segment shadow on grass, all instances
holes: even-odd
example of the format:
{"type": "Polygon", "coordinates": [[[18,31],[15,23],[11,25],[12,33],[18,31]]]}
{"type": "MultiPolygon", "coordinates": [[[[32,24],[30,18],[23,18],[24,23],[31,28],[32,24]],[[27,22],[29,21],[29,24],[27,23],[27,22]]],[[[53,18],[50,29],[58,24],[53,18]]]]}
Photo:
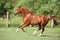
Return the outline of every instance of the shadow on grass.
{"type": "Polygon", "coordinates": [[[55,37],[60,38],[60,35],[41,35],[41,37],[55,37]]]}

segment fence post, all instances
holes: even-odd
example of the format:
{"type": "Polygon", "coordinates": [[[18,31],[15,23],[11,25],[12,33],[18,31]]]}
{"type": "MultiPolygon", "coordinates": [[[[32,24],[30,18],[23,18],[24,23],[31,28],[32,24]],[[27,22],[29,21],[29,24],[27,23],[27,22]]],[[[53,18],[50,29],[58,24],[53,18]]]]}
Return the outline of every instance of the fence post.
{"type": "Polygon", "coordinates": [[[9,12],[7,10],[6,14],[7,12],[6,17],[6,27],[8,27],[9,23],[9,12]]]}

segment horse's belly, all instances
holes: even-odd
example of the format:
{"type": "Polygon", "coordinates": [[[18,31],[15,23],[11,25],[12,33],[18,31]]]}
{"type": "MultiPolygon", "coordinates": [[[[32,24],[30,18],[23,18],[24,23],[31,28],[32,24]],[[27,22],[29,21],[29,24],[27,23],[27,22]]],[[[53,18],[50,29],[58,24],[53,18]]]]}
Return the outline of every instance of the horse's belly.
{"type": "Polygon", "coordinates": [[[38,22],[31,22],[31,24],[38,24],[38,22]]]}
{"type": "Polygon", "coordinates": [[[34,15],[31,20],[31,24],[37,24],[41,21],[40,20],[39,16],[36,16],[34,15]]]}
{"type": "Polygon", "coordinates": [[[38,24],[39,22],[39,20],[37,19],[33,19],[32,21],[31,19],[31,24],[38,24]]]}

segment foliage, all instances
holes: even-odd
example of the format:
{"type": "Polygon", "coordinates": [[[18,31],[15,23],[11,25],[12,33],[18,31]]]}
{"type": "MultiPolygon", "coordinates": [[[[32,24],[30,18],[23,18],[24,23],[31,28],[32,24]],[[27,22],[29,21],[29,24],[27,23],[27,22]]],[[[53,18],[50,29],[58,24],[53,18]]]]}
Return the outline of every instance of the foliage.
{"type": "Polygon", "coordinates": [[[60,14],[59,10],[60,10],[59,6],[60,2],[59,0],[21,0],[16,4],[14,10],[17,10],[15,8],[17,8],[19,6],[26,6],[27,7],[35,13],[38,14],[50,15],[54,14],[52,15],[56,15],[56,14],[59,15],[60,14]],[[58,13],[59,14],[57,14],[57,13],[58,13]]]}
{"type": "MultiPolygon", "coordinates": [[[[12,13],[11,18],[12,19],[14,18],[12,16],[13,14],[19,6],[25,6],[26,7],[34,13],[40,15],[44,14],[45,15],[55,15],[59,20],[60,16],[60,0],[0,0],[0,14],[3,14],[7,12],[5,11],[8,11],[12,13]]],[[[12,20],[11,19],[11,21],[12,21],[12,20]]]]}
{"type": "Polygon", "coordinates": [[[51,15],[54,14],[55,16],[56,14],[59,15],[60,14],[60,11],[59,11],[60,10],[60,0],[17,0],[17,1],[16,0],[2,0],[0,1],[0,13],[4,8],[7,9],[9,11],[14,13],[15,11],[18,8],[18,6],[25,6],[27,7],[35,13],[37,14],[51,15]],[[11,11],[12,9],[13,11],[11,11]],[[58,14],[57,13],[58,13],[58,14]]]}

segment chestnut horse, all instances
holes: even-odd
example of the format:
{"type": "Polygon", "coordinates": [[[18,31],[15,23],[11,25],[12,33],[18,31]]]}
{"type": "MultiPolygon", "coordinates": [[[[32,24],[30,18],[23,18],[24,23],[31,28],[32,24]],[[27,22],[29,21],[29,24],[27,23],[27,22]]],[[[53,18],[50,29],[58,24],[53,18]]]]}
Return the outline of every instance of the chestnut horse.
{"type": "MultiPolygon", "coordinates": [[[[18,27],[16,31],[17,33],[20,27],[21,29],[22,27],[23,32],[26,32],[23,28],[30,25],[38,25],[39,26],[38,30],[37,30],[32,34],[36,35],[34,34],[39,31],[41,28],[42,30],[41,34],[42,33],[44,32],[44,29],[49,20],[53,20],[54,24],[57,25],[58,24],[54,17],[55,16],[50,16],[46,17],[45,15],[38,16],[34,14],[29,10],[25,7],[19,6],[21,7],[18,7],[15,13],[15,16],[17,14],[21,14],[23,18],[23,24],[18,27]]],[[[41,35],[42,34],[38,35],[41,36],[41,35]]]]}

